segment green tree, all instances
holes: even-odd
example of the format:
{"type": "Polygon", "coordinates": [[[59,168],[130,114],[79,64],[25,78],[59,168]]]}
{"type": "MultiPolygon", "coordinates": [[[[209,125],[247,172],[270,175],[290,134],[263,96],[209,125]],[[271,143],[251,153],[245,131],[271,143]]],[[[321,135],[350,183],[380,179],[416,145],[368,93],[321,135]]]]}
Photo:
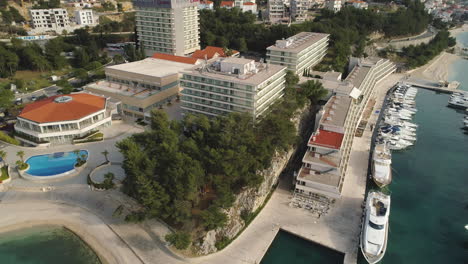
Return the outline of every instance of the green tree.
{"type": "Polygon", "coordinates": [[[166,235],[165,238],[165,240],[178,249],[181,250],[187,249],[190,246],[191,242],[191,238],[189,233],[183,232],[174,232],[176,233],[171,233],[166,235]]]}
{"type": "Polygon", "coordinates": [[[24,153],[24,151],[19,151],[15,154],[20,158],[21,162],[25,163],[24,162],[25,151],[24,153]]]}
{"type": "Polygon", "coordinates": [[[105,157],[106,162],[109,162],[108,158],[109,152],[109,151],[105,149],[103,152],[100,153],[105,157]]]}
{"type": "Polygon", "coordinates": [[[293,87],[298,84],[299,80],[299,76],[292,71],[290,70],[289,69],[286,73],[285,78],[285,82],[287,87],[293,87]]]}
{"type": "Polygon", "coordinates": [[[82,80],[86,80],[88,77],[88,71],[82,68],[80,68],[75,70],[74,69],[73,76],[76,78],[82,80]]]}
{"type": "Polygon", "coordinates": [[[14,93],[10,90],[5,88],[0,88],[0,108],[6,109],[10,108],[13,104],[14,97],[14,93]]]}
{"type": "Polygon", "coordinates": [[[221,227],[223,227],[226,223],[228,219],[226,214],[220,211],[220,209],[215,207],[210,207],[210,208],[206,210],[201,213],[201,217],[203,221],[203,224],[207,231],[208,230],[212,230],[221,227]]]}
{"type": "Polygon", "coordinates": [[[303,95],[311,100],[311,102],[315,103],[319,100],[326,96],[328,92],[319,81],[314,80],[310,80],[300,85],[303,95]]]}
{"type": "Polygon", "coordinates": [[[75,55],[74,62],[76,67],[82,68],[86,66],[90,62],[90,58],[86,50],[85,50],[81,48],[77,48],[74,53],[75,53],[75,55]]]}

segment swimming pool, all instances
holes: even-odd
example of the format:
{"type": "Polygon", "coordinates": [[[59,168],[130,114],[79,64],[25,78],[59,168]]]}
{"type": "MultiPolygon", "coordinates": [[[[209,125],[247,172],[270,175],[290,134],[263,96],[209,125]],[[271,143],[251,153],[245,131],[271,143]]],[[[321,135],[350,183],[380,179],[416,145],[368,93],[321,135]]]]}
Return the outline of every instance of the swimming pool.
{"type": "MultiPolygon", "coordinates": [[[[26,173],[32,176],[39,176],[43,177],[48,176],[53,176],[71,171],[74,169],[74,165],[76,164],[78,156],[73,152],[59,152],[55,153],[35,156],[30,157],[26,162],[29,166],[29,168],[26,173]]],[[[88,157],[88,152],[85,150],[79,150],[79,157],[85,156],[86,160],[88,157]]]]}

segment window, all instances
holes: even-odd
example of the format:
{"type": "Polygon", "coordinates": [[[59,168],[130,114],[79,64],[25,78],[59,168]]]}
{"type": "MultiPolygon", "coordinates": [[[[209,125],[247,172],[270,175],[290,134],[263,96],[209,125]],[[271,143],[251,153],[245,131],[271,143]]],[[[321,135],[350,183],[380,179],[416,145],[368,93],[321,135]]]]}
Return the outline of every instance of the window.
{"type": "Polygon", "coordinates": [[[377,230],[382,230],[384,227],[384,225],[378,225],[374,223],[371,221],[369,221],[369,225],[373,228],[377,230]]]}

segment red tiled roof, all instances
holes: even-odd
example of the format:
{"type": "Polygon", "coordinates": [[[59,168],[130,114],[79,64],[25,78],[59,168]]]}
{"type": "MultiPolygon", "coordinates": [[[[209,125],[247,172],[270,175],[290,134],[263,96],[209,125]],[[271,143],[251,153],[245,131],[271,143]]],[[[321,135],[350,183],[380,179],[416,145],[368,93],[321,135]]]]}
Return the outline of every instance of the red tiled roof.
{"type": "Polygon", "coordinates": [[[234,6],[234,1],[221,1],[220,5],[221,7],[226,6],[232,6],[230,7],[234,6]]]}
{"type": "Polygon", "coordinates": [[[201,4],[213,4],[213,2],[211,1],[200,1],[201,4]]]}
{"type": "Polygon", "coordinates": [[[318,133],[314,135],[310,138],[309,145],[315,145],[336,149],[340,149],[342,141],[344,136],[343,134],[325,130],[319,129],[318,133]]]}
{"type": "Polygon", "coordinates": [[[196,64],[198,60],[197,58],[187,57],[177,56],[168,54],[158,53],[154,53],[152,57],[153,58],[167,60],[181,63],[192,64],[196,64]]]}
{"type": "Polygon", "coordinates": [[[81,94],[71,94],[66,96],[72,97],[72,101],[60,103],[54,101],[56,97],[60,97],[63,95],[54,96],[26,105],[19,116],[19,117],[39,123],[60,122],[60,121],[77,120],[101,110],[105,108],[106,102],[106,98],[99,96],[83,93],[81,94]]]}
{"type": "Polygon", "coordinates": [[[255,3],[251,2],[247,2],[243,3],[243,5],[255,5],[255,3]]]}
{"type": "MultiPolygon", "coordinates": [[[[223,48],[211,46],[207,46],[205,49],[196,51],[192,54],[192,58],[203,59],[205,59],[205,54],[206,56],[206,58],[209,59],[213,58],[217,53],[219,57],[227,57],[225,53],[224,52],[223,48]]],[[[239,52],[235,50],[232,50],[233,55],[239,52]]]]}

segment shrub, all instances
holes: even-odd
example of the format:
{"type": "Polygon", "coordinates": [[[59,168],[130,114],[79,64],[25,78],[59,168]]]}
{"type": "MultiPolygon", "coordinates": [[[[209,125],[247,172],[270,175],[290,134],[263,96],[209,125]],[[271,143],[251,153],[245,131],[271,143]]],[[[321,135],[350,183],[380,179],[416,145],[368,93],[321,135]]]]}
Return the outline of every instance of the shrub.
{"type": "Polygon", "coordinates": [[[223,237],[215,242],[215,247],[219,250],[220,250],[226,247],[231,241],[228,237],[224,236],[223,237]]]}
{"type": "Polygon", "coordinates": [[[28,164],[20,160],[19,159],[16,163],[19,170],[24,170],[28,168],[28,164]]]}
{"type": "Polygon", "coordinates": [[[4,166],[1,168],[1,172],[0,181],[1,182],[8,179],[9,177],[8,170],[8,166],[4,166]]]}
{"type": "Polygon", "coordinates": [[[145,220],[146,216],[144,212],[132,212],[125,217],[125,221],[130,223],[134,223],[143,222],[141,221],[145,220]]]}
{"type": "Polygon", "coordinates": [[[0,141],[3,141],[10,144],[16,145],[20,145],[20,142],[16,139],[12,137],[11,137],[5,133],[1,131],[0,132],[0,141]]]}
{"type": "Polygon", "coordinates": [[[105,178],[102,185],[103,185],[104,189],[112,189],[115,185],[113,181],[115,177],[113,173],[109,172],[105,174],[104,177],[105,178]]]}
{"type": "Polygon", "coordinates": [[[189,233],[183,232],[177,232],[175,233],[167,234],[164,239],[176,248],[180,250],[187,249],[191,243],[191,238],[189,233]]]}

